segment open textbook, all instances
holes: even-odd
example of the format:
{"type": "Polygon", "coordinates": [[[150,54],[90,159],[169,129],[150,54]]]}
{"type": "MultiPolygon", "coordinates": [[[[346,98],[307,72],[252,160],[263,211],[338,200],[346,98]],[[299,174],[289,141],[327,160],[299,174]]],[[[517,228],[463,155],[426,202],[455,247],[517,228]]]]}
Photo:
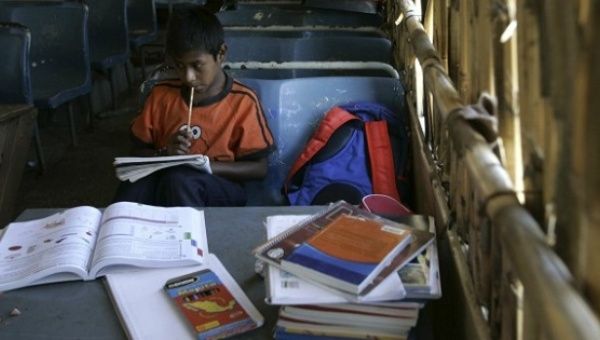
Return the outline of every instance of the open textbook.
{"type": "Polygon", "coordinates": [[[428,224],[428,218],[421,216],[411,216],[403,217],[402,223],[397,223],[372,214],[340,200],[322,212],[297,224],[285,232],[268,241],[254,250],[254,254],[259,258],[283,270],[291,273],[309,282],[357,295],[365,295],[412,258],[407,258],[403,250],[412,243],[415,237],[429,240],[423,244],[419,242],[419,251],[410,254],[416,255],[429,243],[433,240],[434,234],[414,227],[415,222],[428,224]]]}
{"type": "MultiPolygon", "coordinates": [[[[145,270],[127,273],[110,273],[106,275],[106,282],[113,302],[129,339],[136,340],[149,340],[176,339],[181,340],[202,338],[181,313],[178,304],[173,302],[164,289],[166,283],[173,278],[208,269],[217,276],[230,293],[252,322],[250,328],[260,327],[265,321],[262,316],[220,261],[214,254],[209,254],[207,260],[203,265],[190,267],[145,270]]],[[[207,320],[228,310],[223,311],[216,305],[208,306],[213,308],[214,310],[198,313],[198,317],[204,316],[207,320]]],[[[202,327],[202,330],[209,330],[218,328],[222,323],[208,321],[209,325],[202,327]]],[[[196,294],[200,296],[207,296],[210,294],[196,294]]],[[[225,302],[221,301],[217,305],[225,304],[225,302]]]]}
{"type": "Polygon", "coordinates": [[[116,157],[114,163],[117,178],[123,181],[127,181],[134,182],[159,170],[175,166],[184,165],[192,167],[205,172],[212,173],[208,156],[197,154],[191,155],[166,156],[154,157],[116,157]]]}
{"type": "Polygon", "coordinates": [[[119,202],[109,206],[102,212],[94,207],[84,206],[69,209],[45,218],[24,222],[17,222],[9,224],[0,240],[0,292],[32,285],[72,280],[92,280],[111,271],[117,271],[130,266],[153,268],[193,265],[202,263],[208,252],[205,224],[203,212],[192,208],[164,208],[126,202],[119,202]]]}

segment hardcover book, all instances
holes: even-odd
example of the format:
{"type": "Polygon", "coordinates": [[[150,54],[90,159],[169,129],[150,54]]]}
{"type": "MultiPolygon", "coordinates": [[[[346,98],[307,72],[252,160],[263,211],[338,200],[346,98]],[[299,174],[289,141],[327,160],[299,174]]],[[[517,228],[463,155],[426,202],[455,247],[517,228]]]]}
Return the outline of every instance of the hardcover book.
{"type": "Polygon", "coordinates": [[[417,323],[417,317],[412,315],[417,312],[415,311],[409,316],[401,315],[391,307],[387,311],[383,311],[387,308],[380,308],[376,311],[364,310],[365,305],[355,305],[356,309],[348,308],[344,305],[324,305],[322,306],[285,306],[280,308],[279,317],[276,324],[277,328],[286,333],[300,335],[315,335],[327,337],[332,337],[366,339],[406,339],[411,329],[417,323]]]}
{"type": "MultiPolygon", "coordinates": [[[[332,205],[326,210],[295,226],[255,249],[254,253],[258,258],[308,281],[357,295],[361,295],[372,289],[405,263],[405,257],[401,262],[397,260],[402,251],[415,236],[433,239],[433,234],[413,228],[409,225],[388,220],[360,209],[341,200],[332,205]]],[[[406,222],[411,223],[408,216],[406,222]]]]}
{"type": "MultiPolygon", "coordinates": [[[[343,326],[348,326],[362,328],[370,328],[384,330],[390,332],[402,333],[416,325],[418,317],[418,313],[409,316],[401,315],[391,315],[388,313],[353,310],[342,308],[338,308],[337,305],[306,305],[304,306],[283,306],[280,310],[280,316],[309,322],[343,326]]],[[[385,307],[380,308],[385,309],[385,307]]]]}
{"type": "Polygon", "coordinates": [[[72,208],[45,218],[24,222],[11,223],[6,229],[0,240],[0,292],[36,284],[74,280],[92,280],[109,272],[135,267],[158,268],[193,265],[202,263],[208,253],[204,216],[202,211],[191,208],[163,208],[127,202],[119,202],[109,206],[102,212],[97,208],[86,206],[72,208]]]}
{"type": "MultiPolygon", "coordinates": [[[[270,304],[279,305],[312,304],[324,304],[356,302],[367,302],[397,300],[404,298],[406,294],[399,276],[395,275],[390,275],[379,285],[368,294],[363,296],[357,296],[322,286],[318,286],[303,280],[294,275],[270,265],[267,268],[265,284],[266,284],[266,302],[270,304]]],[[[266,218],[265,225],[268,239],[271,239],[291,228],[295,224],[311,217],[310,215],[273,215],[266,218]]]]}

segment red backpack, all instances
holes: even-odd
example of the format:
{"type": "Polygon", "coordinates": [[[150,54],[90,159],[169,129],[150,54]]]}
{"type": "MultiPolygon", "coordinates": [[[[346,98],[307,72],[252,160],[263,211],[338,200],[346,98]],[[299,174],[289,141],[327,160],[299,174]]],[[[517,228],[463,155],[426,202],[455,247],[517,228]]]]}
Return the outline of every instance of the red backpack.
{"type": "Polygon", "coordinates": [[[405,168],[408,138],[407,134],[401,134],[399,157],[395,157],[389,132],[389,125],[398,130],[399,124],[396,115],[383,106],[375,103],[356,103],[335,107],[328,111],[301,154],[292,167],[285,183],[284,190],[291,205],[325,204],[342,199],[357,205],[363,196],[374,193],[388,195],[400,202],[400,197],[397,185],[397,178],[403,175],[396,170],[405,168]]]}

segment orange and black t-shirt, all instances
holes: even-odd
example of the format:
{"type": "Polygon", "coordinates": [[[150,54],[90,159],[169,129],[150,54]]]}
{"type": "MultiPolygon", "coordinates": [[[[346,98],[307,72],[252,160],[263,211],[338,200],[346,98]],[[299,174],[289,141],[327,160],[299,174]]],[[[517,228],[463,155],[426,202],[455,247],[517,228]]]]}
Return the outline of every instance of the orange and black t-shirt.
{"type": "MultiPolygon", "coordinates": [[[[195,103],[192,110],[191,121],[190,125],[193,137],[190,153],[207,155],[211,160],[224,161],[230,161],[259,158],[267,155],[274,145],[273,138],[262,109],[256,95],[250,88],[227,76],[226,84],[223,91],[215,96],[195,103]]],[[[183,93],[189,93],[187,88],[182,88],[181,82],[166,82],[157,84],[150,94],[141,113],[133,122],[131,130],[134,136],[143,142],[152,145],[158,149],[166,146],[171,136],[181,129],[187,128],[188,112],[188,103],[184,97],[183,93]]]]}

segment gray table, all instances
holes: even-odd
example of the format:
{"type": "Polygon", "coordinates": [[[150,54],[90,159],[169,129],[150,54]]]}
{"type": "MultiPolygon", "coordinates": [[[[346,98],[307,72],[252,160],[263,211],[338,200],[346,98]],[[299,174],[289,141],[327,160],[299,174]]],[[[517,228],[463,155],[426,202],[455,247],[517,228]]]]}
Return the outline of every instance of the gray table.
{"type": "MultiPolygon", "coordinates": [[[[102,279],[93,281],[60,283],[24,288],[0,295],[0,339],[122,339],[126,337],[111,303],[102,279]],[[9,317],[10,311],[16,307],[23,313],[19,316],[9,317]]],[[[218,256],[223,263],[265,318],[265,325],[259,329],[238,337],[245,339],[272,339],[272,330],[277,317],[277,308],[264,303],[264,281],[254,271],[255,258],[251,254],[251,250],[266,239],[263,222],[268,215],[283,214],[302,214],[315,213],[324,207],[245,207],[241,208],[205,208],[205,213],[209,250],[218,256]]],[[[44,217],[63,209],[29,209],[20,215],[18,220],[26,220],[44,217]]]]}

